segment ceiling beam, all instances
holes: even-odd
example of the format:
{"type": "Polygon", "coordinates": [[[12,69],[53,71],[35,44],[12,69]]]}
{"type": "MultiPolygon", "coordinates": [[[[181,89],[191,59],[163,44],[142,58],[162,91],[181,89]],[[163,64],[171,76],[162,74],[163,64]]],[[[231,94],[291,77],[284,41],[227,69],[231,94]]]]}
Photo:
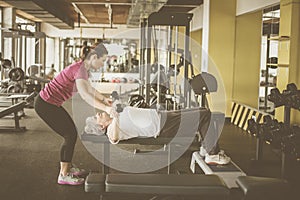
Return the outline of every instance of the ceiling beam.
{"type": "Polygon", "coordinates": [[[119,5],[123,6],[125,5],[130,6],[134,4],[132,3],[126,3],[110,2],[111,1],[103,2],[93,2],[87,1],[89,2],[83,1],[81,2],[75,1],[70,2],[73,4],[73,3],[79,5],[104,5],[108,4],[113,5],[119,5]]]}
{"type": "Polygon", "coordinates": [[[40,18],[44,15],[50,18],[46,18],[42,19],[44,23],[45,22],[53,25],[56,26],[57,24],[51,22],[55,19],[60,23],[59,27],[72,28],[74,28],[74,21],[70,16],[70,12],[75,12],[69,8],[73,8],[71,6],[61,5],[61,1],[57,0],[6,0],[6,2],[17,9],[27,13],[35,17],[40,18]],[[46,20],[49,19],[48,21],[46,20]],[[63,24],[64,26],[61,25],[63,24]]]}
{"type": "Polygon", "coordinates": [[[78,12],[76,13],[80,14],[80,17],[86,22],[84,23],[90,24],[89,20],[88,20],[82,12],[75,3],[72,2],[73,8],[74,6],[75,12],[78,12]]]}

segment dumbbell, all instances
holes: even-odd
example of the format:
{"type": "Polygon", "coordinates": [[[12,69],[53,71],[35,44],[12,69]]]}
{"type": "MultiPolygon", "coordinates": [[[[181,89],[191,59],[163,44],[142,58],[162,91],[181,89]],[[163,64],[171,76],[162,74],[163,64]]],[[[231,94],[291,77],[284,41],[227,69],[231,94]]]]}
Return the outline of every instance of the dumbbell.
{"type": "Polygon", "coordinates": [[[300,159],[300,147],[299,149],[300,143],[300,135],[298,134],[290,134],[282,139],[281,147],[283,152],[290,155],[294,156],[296,159],[300,159]]]}
{"type": "Polygon", "coordinates": [[[290,83],[289,85],[288,83],[286,90],[283,91],[283,95],[287,96],[286,97],[286,105],[290,106],[291,107],[296,109],[300,109],[300,92],[297,88],[297,87],[294,83],[290,83]]]}
{"type": "Polygon", "coordinates": [[[278,88],[273,88],[272,90],[271,88],[270,94],[268,96],[268,100],[274,103],[275,105],[275,107],[279,107],[284,105],[285,104],[285,100],[283,95],[280,92],[278,88]]]}
{"type": "Polygon", "coordinates": [[[292,133],[293,137],[291,138],[289,139],[291,139],[293,144],[292,151],[293,152],[291,152],[294,157],[299,161],[300,159],[300,127],[298,125],[294,125],[291,129],[292,129],[292,133]]]}
{"type": "Polygon", "coordinates": [[[119,100],[119,93],[118,95],[117,91],[113,91],[111,94],[111,97],[113,102],[117,100],[119,100]]]}
{"type": "Polygon", "coordinates": [[[119,98],[120,100],[119,94],[115,91],[113,91],[111,95],[111,96],[113,103],[113,107],[115,107],[117,112],[119,113],[123,112],[124,108],[126,105],[121,103],[120,102],[119,98]]]}
{"type": "Polygon", "coordinates": [[[255,121],[254,119],[250,119],[246,122],[248,123],[248,128],[247,128],[251,135],[252,134],[253,136],[257,136],[258,134],[258,129],[259,129],[258,125],[255,121]]]}
{"type": "Polygon", "coordinates": [[[293,152],[293,147],[294,145],[292,143],[294,135],[293,137],[293,135],[289,135],[289,136],[282,138],[281,148],[282,152],[286,153],[287,154],[291,154],[292,150],[293,152]]]}
{"type": "Polygon", "coordinates": [[[283,138],[290,134],[290,128],[286,126],[285,125],[283,122],[278,122],[275,126],[274,125],[270,131],[270,135],[272,136],[271,140],[271,144],[275,149],[279,149],[281,148],[281,144],[283,140],[283,138]]]}
{"type": "Polygon", "coordinates": [[[263,118],[263,123],[261,125],[261,130],[262,128],[261,134],[262,138],[268,143],[271,143],[272,141],[272,129],[274,129],[274,126],[276,122],[275,120],[274,122],[270,115],[265,115],[263,118]]]}
{"type": "Polygon", "coordinates": [[[263,121],[264,121],[262,125],[262,136],[266,142],[270,144],[275,148],[280,148],[281,144],[281,140],[286,130],[284,124],[285,123],[280,122],[279,123],[277,119],[272,119],[271,116],[268,115],[264,116],[263,121]]]}
{"type": "Polygon", "coordinates": [[[248,128],[247,128],[250,133],[251,134],[256,137],[258,138],[262,138],[264,134],[265,130],[265,128],[266,124],[264,123],[260,124],[253,119],[249,119],[248,122],[248,128]]]}

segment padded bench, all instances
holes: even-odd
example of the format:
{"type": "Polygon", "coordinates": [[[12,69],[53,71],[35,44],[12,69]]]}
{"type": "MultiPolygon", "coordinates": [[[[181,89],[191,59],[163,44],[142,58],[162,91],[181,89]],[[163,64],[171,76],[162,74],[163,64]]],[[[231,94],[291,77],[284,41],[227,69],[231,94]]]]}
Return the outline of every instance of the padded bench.
{"type": "Polygon", "coordinates": [[[282,179],[265,177],[243,176],[241,176],[237,178],[236,182],[243,192],[244,194],[244,200],[274,200],[293,199],[288,197],[290,196],[289,189],[289,185],[287,181],[282,179]]]}
{"type": "Polygon", "coordinates": [[[24,109],[26,102],[23,101],[16,104],[12,105],[7,108],[4,109],[0,111],[0,118],[2,118],[8,115],[13,114],[14,118],[15,126],[0,126],[0,132],[22,132],[26,130],[26,128],[24,127],[20,127],[20,116],[18,116],[18,112],[24,109]]]}
{"type": "Polygon", "coordinates": [[[90,174],[87,178],[85,184],[85,192],[110,193],[121,193],[142,194],[165,195],[173,195],[190,196],[194,196],[213,199],[229,199],[230,194],[230,190],[226,186],[224,182],[216,175],[203,175],[185,174],[181,175],[173,174],[109,174],[105,175],[101,174],[90,174]]]}
{"type": "MultiPolygon", "coordinates": [[[[21,95],[22,98],[24,98],[24,100],[8,107],[0,111],[0,118],[2,118],[8,115],[12,114],[14,115],[14,119],[15,125],[14,127],[9,126],[9,127],[4,126],[0,126],[0,132],[10,132],[8,131],[17,132],[22,132],[26,130],[26,128],[24,127],[20,127],[20,116],[18,116],[18,112],[23,110],[28,103],[32,102],[34,98],[37,94],[36,92],[33,92],[29,95],[21,95]]],[[[19,97],[21,96],[16,96],[19,97]]]]}
{"type": "Polygon", "coordinates": [[[106,176],[105,174],[95,173],[90,173],[87,177],[85,181],[85,192],[100,193],[104,193],[105,191],[105,184],[106,176]]]}

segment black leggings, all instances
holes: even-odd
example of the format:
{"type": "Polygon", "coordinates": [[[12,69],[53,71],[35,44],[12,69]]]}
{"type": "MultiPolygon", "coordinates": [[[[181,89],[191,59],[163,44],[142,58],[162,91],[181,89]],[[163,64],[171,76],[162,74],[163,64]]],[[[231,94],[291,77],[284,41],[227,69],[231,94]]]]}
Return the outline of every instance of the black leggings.
{"type": "Polygon", "coordinates": [[[176,133],[182,136],[189,135],[189,136],[194,133],[198,131],[201,136],[202,140],[202,146],[209,149],[209,154],[215,154],[219,152],[219,147],[217,139],[219,138],[219,135],[215,136],[215,134],[219,134],[217,130],[212,127],[211,120],[212,115],[210,111],[206,109],[196,108],[192,108],[190,109],[179,110],[173,111],[158,111],[161,117],[161,126],[160,137],[173,137],[176,133]]]}
{"type": "Polygon", "coordinates": [[[75,125],[71,117],[63,107],[59,107],[55,105],[48,103],[41,98],[39,94],[35,101],[35,110],[36,112],[44,122],[58,134],[62,136],[64,138],[64,142],[62,145],[60,153],[60,161],[63,162],[71,162],[72,160],[75,145],[77,138],[77,130],[75,125]]]}

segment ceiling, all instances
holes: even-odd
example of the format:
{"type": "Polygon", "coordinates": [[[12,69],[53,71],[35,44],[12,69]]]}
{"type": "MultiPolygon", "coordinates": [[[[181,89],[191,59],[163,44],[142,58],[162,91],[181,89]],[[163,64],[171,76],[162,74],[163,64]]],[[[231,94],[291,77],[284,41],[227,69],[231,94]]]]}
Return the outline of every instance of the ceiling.
{"type": "Polygon", "coordinates": [[[188,12],[202,4],[204,0],[7,0],[5,1],[0,1],[0,6],[12,6],[18,9],[17,13],[34,21],[40,21],[49,23],[61,29],[70,29],[81,26],[106,26],[112,28],[118,25],[138,26],[140,21],[141,17],[145,17],[154,12],[188,12]]]}

